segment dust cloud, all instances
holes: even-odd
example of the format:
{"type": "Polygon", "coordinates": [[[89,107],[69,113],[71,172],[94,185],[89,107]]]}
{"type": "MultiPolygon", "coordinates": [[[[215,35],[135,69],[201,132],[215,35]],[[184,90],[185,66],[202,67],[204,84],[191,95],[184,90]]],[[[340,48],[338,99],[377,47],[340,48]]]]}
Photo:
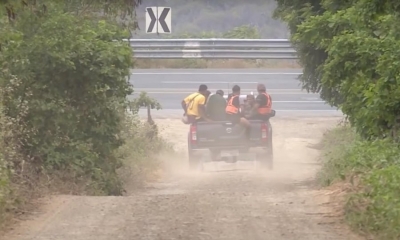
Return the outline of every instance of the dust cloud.
{"type": "Polygon", "coordinates": [[[42,240],[46,239],[63,240],[71,239],[80,240],[138,239],[142,240],[169,239],[201,240],[206,239],[231,240],[277,240],[281,239],[290,240],[358,239],[349,232],[326,202],[326,192],[318,189],[314,179],[320,165],[318,161],[319,152],[314,147],[320,140],[325,131],[336,126],[341,118],[290,118],[276,117],[272,122],[275,159],[274,170],[262,170],[250,162],[231,164],[220,163],[216,164],[208,163],[205,172],[188,171],[186,141],[188,128],[177,119],[164,119],[157,122],[164,137],[174,141],[176,150],[182,155],[174,159],[167,155],[162,157],[166,167],[161,179],[149,185],[144,189],[123,197],[61,197],[53,202],[57,204],[30,222],[26,222],[7,239],[15,240],[36,239],[42,240]]]}

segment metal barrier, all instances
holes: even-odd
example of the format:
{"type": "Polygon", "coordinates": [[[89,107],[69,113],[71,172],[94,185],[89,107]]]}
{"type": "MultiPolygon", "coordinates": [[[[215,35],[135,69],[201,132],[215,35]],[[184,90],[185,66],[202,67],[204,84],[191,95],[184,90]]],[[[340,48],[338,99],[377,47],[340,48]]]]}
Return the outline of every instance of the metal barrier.
{"type": "Polygon", "coordinates": [[[211,39],[128,39],[123,40],[128,42],[133,49],[134,57],[140,59],[297,59],[296,51],[292,47],[290,41],[287,39],[218,39],[215,38],[211,39]]]}

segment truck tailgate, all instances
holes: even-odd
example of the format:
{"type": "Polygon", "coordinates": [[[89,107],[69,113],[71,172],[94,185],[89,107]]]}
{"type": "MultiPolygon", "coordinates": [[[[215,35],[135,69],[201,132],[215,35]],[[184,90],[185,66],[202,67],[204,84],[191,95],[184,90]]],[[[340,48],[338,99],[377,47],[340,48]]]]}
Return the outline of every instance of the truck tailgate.
{"type": "MultiPolygon", "coordinates": [[[[248,141],[245,129],[239,124],[235,124],[231,122],[224,121],[222,122],[201,122],[197,123],[196,132],[196,147],[199,148],[205,147],[206,148],[211,148],[230,147],[241,146],[248,141]]],[[[261,130],[261,126],[264,122],[255,120],[256,121],[251,121],[251,125],[250,140],[260,142],[262,135],[261,130]]]]}

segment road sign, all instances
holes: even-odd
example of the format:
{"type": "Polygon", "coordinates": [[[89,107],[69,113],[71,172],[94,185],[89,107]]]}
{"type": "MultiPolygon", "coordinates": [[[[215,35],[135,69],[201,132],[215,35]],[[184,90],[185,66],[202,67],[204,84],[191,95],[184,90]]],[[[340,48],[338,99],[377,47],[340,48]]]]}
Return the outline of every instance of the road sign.
{"type": "Polygon", "coordinates": [[[157,20],[157,7],[147,7],[146,10],[146,33],[157,33],[157,24],[156,26],[157,20]]]}
{"type": "Polygon", "coordinates": [[[158,33],[171,33],[171,8],[167,7],[158,7],[158,23],[157,21],[158,27],[158,33]]]}
{"type": "Polygon", "coordinates": [[[146,33],[171,33],[171,13],[172,11],[170,7],[147,7],[146,10],[146,33]]]}

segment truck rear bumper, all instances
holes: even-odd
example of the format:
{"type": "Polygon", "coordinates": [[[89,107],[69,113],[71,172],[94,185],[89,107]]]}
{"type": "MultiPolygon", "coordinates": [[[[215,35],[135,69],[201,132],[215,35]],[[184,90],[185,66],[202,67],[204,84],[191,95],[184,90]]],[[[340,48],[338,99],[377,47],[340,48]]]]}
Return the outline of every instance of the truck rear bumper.
{"type": "Polygon", "coordinates": [[[191,149],[193,155],[194,154],[200,156],[207,157],[204,159],[208,159],[212,161],[227,161],[227,159],[235,159],[241,161],[252,161],[257,159],[261,155],[265,155],[266,152],[268,152],[268,148],[261,146],[257,147],[247,148],[225,148],[227,147],[221,148],[222,147],[214,148],[191,149]]]}
{"type": "Polygon", "coordinates": [[[266,146],[253,146],[249,145],[251,146],[230,146],[212,147],[196,147],[192,146],[191,150],[196,151],[207,150],[214,151],[231,150],[248,151],[254,149],[265,149],[268,147],[266,146]]]}

